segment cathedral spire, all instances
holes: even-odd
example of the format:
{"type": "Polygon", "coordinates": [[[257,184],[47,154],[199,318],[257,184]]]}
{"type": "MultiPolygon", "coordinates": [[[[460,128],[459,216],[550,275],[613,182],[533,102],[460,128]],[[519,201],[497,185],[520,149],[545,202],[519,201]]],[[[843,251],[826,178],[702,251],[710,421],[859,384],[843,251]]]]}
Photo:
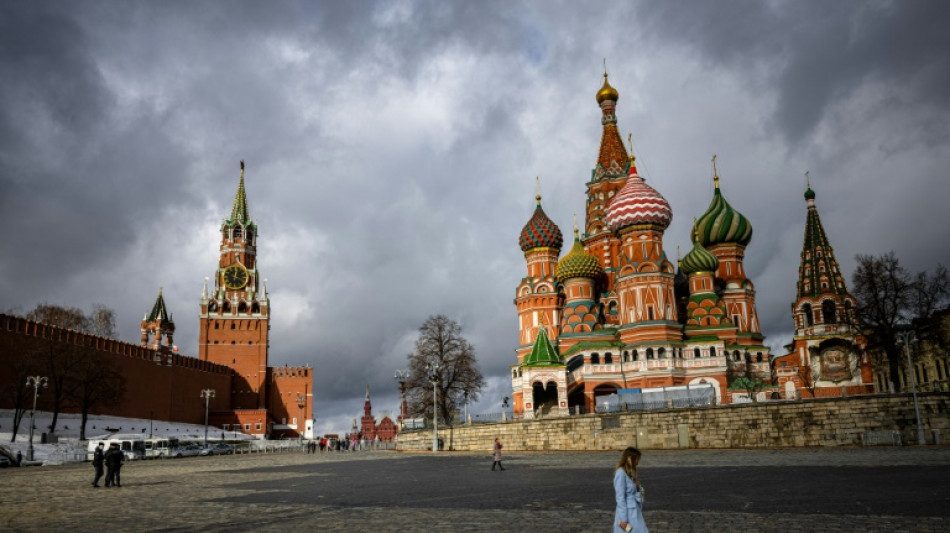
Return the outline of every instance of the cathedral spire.
{"type": "Polygon", "coordinates": [[[598,157],[597,164],[594,170],[594,180],[604,177],[613,178],[624,178],[627,174],[628,156],[618,130],[615,111],[619,93],[609,84],[607,71],[605,66],[603,87],[596,93],[596,99],[602,110],[602,118],[603,130],[598,157]]]}
{"type": "Polygon", "coordinates": [[[808,208],[803,247],[801,255],[800,277],[798,285],[798,297],[815,297],[823,294],[848,295],[844,279],[840,272],[834,253],[821,222],[815,202],[816,195],[809,185],[804,195],[808,208]]]}
{"type": "Polygon", "coordinates": [[[239,185],[235,197],[229,222],[245,224],[250,220],[247,204],[244,181],[244,175],[245,163],[243,158],[240,163],[240,172],[239,185]]]}

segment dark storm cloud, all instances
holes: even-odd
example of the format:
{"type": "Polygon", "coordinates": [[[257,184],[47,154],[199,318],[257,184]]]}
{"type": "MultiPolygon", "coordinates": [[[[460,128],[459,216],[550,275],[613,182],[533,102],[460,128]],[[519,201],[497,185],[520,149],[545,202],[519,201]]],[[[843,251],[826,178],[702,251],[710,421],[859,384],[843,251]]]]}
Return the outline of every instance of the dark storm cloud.
{"type": "Polygon", "coordinates": [[[950,99],[950,34],[945,29],[950,16],[950,5],[938,2],[912,1],[763,2],[750,0],[726,2],[667,2],[646,17],[657,25],[649,25],[653,39],[689,46],[710,65],[744,69],[751,84],[774,87],[778,105],[772,123],[795,143],[811,134],[830,106],[854,94],[857,89],[870,82],[887,84],[888,89],[878,96],[880,105],[888,105],[888,99],[896,97],[946,109],[950,99]]]}

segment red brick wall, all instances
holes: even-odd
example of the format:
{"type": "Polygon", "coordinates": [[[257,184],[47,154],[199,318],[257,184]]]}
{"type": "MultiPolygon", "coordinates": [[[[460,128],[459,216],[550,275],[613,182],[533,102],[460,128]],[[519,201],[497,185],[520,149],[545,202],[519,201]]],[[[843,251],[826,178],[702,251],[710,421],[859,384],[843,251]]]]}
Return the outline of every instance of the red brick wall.
{"type": "Polygon", "coordinates": [[[288,424],[292,423],[293,419],[298,418],[297,423],[300,433],[305,429],[304,421],[310,418],[313,411],[313,403],[312,369],[307,367],[273,367],[268,369],[268,379],[267,383],[268,395],[268,409],[274,422],[279,424],[282,419],[286,419],[288,424]],[[302,411],[298,403],[298,396],[303,396],[306,404],[302,411]]]}
{"type": "MultiPolygon", "coordinates": [[[[204,400],[199,396],[202,389],[216,389],[216,396],[210,403],[210,410],[230,410],[231,370],[227,367],[176,354],[161,355],[157,352],[137,345],[37,323],[12,316],[0,315],[0,390],[5,389],[15,378],[11,370],[15,359],[32,350],[49,350],[49,344],[73,346],[80,350],[93,353],[103,364],[112,366],[126,378],[126,399],[115,405],[96,408],[97,414],[192,423],[204,423],[204,400]]],[[[38,409],[49,410],[51,396],[47,388],[38,398],[38,409]]],[[[13,408],[7,395],[1,395],[0,407],[13,408]]],[[[78,412],[68,406],[63,412],[78,412]]]]}

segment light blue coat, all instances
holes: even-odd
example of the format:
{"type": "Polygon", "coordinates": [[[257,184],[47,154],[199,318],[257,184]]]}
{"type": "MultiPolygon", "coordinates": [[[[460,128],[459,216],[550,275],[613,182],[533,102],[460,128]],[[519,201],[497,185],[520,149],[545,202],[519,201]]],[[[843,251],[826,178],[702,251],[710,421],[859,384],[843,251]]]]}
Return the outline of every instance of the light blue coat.
{"type": "Polygon", "coordinates": [[[642,496],[635,483],[622,469],[618,468],[615,472],[613,483],[615,491],[616,507],[612,531],[614,533],[626,533],[619,525],[619,521],[627,522],[632,526],[631,533],[649,533],[642,514],[642,496]]]}

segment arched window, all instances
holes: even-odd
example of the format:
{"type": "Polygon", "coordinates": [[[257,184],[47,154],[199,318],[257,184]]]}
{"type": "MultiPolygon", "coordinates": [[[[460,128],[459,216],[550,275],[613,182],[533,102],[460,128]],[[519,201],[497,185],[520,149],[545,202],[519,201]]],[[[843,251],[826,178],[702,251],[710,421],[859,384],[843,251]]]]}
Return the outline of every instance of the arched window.
{"type": "Polygon", "coordinates": [[[238,312],[241,313],[246,313],[247,309],[247,307],[246,303],[242,301],[239,305],[238,308],[238,312]]]}
{"type": "Polygon", "coordinates": [[[716,349],[714,346],[710,346],[709,351],[710,357],[716,357],[716,349]]]}
{"type": "Polygon", "coordinates": [[[647,360],[650,360],[654,359],[654,355],[653,350],[652,348],[647,348],[646,352],[646,356],[647,360]]]}
{"type": "Polygon", "coordinates": [[[701,357],[701,352],[700,348],[696,347],[695,349],[694,347],[694,358],[698,358],[697,359],[701,357]]]}
{"type": "Polygon", "coordinates": [[[599,364],[600,362],[600,357],[598,353],[593,353],[590,358],[591,364],[599,364]]]}
{"type": "Polygon", "coordinates": [[[608,308],[608,313],[611,315],[616,315],[617,313],[617,301],[613,301],[609,303],[608,308]]]}
{"type": "Polygon", "coordinates": [[[657,356],[658,359],[662,359],[664,358],[666,353],[665,348],[662,348],[662,347],[658,349],[657,356]]]}
{"type": "Polygon", "coordinates": [[[762,362],[763,360],[763,354],[760,352],[758,352],[756,357],[756,361],[758,362],[762,362]]]}
{"type": "Polygon", "coordinates": [[[608,352],[608,353],[605,354],[604,359],[604,363],[607,364],[611,364],[613,361],[612,354],[608,352]]]}
{"type": "Polygon", "coordinates": [[[235,239],[240,238],[242,238],[242,230],[241,226],[235,226],[234,230],[233,231],[233,235],[235,239]]]}
{"type": "Polygon", "coordinates": [[[804,316],[805,327],[809,327],[814,325],[814,319],[811,306],[809,303],[805,303],[802,307],[802,312],[804,316]]]}
{"type": "Polygon", "coordinates": [[[625,351],[623,352],[622,361],[627,362],[631,361],[630,360],[630,355],[629,351],[625,351]]]}
{"type": "Polygon", "coordinates": [[[834,301],[830,300],[824,300],[822,303],[822,316],[824,324],[833,324],[837,322],[836,317],[836,312],[835,305],[834,301]]]}
{"type": "Polygon", "coordinates": [[[734,350],[733,353],[733,357],[734,361],[740,361],[740,354],[738,350],[734,350]]]}
{"type": "Polygon", "coordinates": [[[637,350],[633,350],[632,355],[633,361],[638,361],[638,352],[637,350]]]}

